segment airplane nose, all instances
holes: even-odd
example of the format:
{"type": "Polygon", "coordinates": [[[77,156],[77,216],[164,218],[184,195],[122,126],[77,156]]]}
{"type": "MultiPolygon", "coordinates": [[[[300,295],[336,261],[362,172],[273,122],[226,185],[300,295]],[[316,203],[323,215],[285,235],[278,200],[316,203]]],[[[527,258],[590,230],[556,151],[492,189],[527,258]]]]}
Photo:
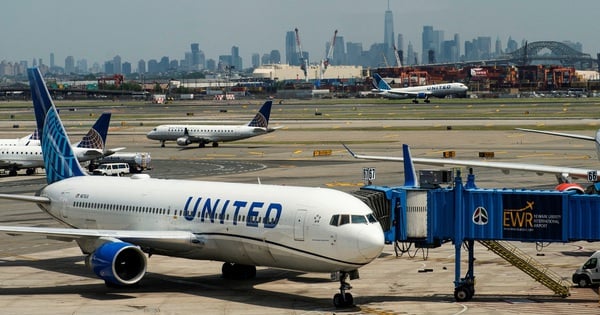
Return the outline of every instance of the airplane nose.
{"type": "Polygon", "coordinates": [[[384,235],[382,230],[379,224],[369,224],[362,232],[358,240],[358,247],[359,251],[362,256],[367,262],[371,261],[376,258],[380,255],[384,247],[384,235]]]}

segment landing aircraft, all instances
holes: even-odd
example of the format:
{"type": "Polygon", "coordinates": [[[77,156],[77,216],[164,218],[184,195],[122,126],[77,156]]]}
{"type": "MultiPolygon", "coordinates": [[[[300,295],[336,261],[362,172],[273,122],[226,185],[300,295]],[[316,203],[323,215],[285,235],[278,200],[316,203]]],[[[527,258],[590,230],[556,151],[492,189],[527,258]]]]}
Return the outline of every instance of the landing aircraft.
{"type": "MultiPolygon", "coordinates": [[[[26,174],[31,175],[35,173],[35,169],[44,167],[44,163],[42,155],[42,148],[37,140],[29,140],[32,142],[19,145],[14,145],[0,146],[0,169],[9,169],[9,176],[16,176],[19,169],[26,169],[26,174]]],[[[82,140],[72,146],[78,161],[83,162],[91,160],[114,153],[115,150],[120,150],[121,148],[105,151],[105,144],[107,132],[111,116],[111,113],[103,113],[82,140]]]]}
{"type": "Polygon", "coordinates": [[[424,99],[424,103],[430,103],[430,97],[434,96],[440,98],[452,95],[461,97],[465,97],[468,89],[468,87],[461,83],[449,83],[430,85],[419,86],[400,88],[393,88],[378,74],[374,72],[373,77],[376,87],[373,91],[383,97],[397,99],[413,98],[413,103],[417,104],[419,99],[424,99]]]}
{"type": "Polygon", "coordinates": [[[41,209],[68,228],[0,226],[0,232],[15,234],[32,233],[62,240],[75,240],[85,255],[88,266],[109,286],[130,286],[139,283],[146,273],[148,255],[156,254],[193,259],[223,261],[222,273],[225,278],[251,278],[256,276],[256,266],[263,266],[309,272],[335,273],[339,275],[340,293],[335,294],[333,301],[336,307],[346,307],[354,304],[347,278],[358,278],[358,269],[378,257],[384,246],[384,238],[381,226],[368,206],[352,195],[332,189],[256,184],[249,184],[150,178],[147,174],[136,174],[130,177],[110,177],[88,176],[77,162],[65,131],[38,68],[31,68],[28,72],[33,98],[35,110],[38,128],[43,131],[41,138],[48,184],[34,196],[5,194],[0,194],[0,198],[36,203],[41,209]]]}
{"type": "MultiPolygon", "coordinates": [[[[449,158],[445,159],[425,158],[416,158],[412,157],[412,162],[418,164],[423,164],[441,166],[482,167],[500,169],[503,173],[508,174],[511,170],[534,172],[538,175],[549,174],[554,174],[560,184],[555,187],[560,191],[574,191],[578,193],[584,193],[585,189],[581,185],[571,182],[573,178],[587,179],[594,182],[598,180],[596,175],[600,174],[600,170],[585,169],[535,164],[520,163],[498,162],[483,160],[460,160],[449,158]]],[[[401,157],[378,156],[358,154],[354,152],[348,147],[343,145],[353,158],[361,159],[391,161],[398,161],[402,162],[405,158],[401,157]]]]}
{"type": "Polygon", "coordinates": [[[244,139],[276,131],[276,128],[269,128],[268,126],[272,103],[270,100],[264,103],[255,116],[250,122],[244,125],[159,125],[147,134],[147,138],[153,140],[159,140],[161,143],[161,147],[164,147],[166,141],[175,141],[180,146],[186,146],[192,143],[198,143],[199,147],[203,147],[207,144],[212,142],[212,147],[217,147],[219,142],[223,142],[244,139]]]}

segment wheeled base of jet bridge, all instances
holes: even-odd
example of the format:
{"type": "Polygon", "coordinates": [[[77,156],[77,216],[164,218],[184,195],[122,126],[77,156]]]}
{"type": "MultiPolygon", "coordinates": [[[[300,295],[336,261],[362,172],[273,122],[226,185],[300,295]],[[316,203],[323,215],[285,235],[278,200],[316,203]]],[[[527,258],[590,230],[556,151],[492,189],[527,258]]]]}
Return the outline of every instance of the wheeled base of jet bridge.
{"type": "Polygon", "coordinates": [[[477,241],[562,297],[568,296],[570,284],[566,283],[558,276],[549,273],[548,269],[530,257],[523,257],[524,253],[517,253],[518,248],[508,250],[509,243],[504,241],[535,242],[551,242],[600,241],[600,195],[586,195],[548,190],[500,189],[481,189],[476,187],[474,174],[470,173],[464,186],[459,171],[452,182],[440,185],[429,182],[425,185],[416,182],[416,176],[407,145],[404,149],[404,161],[405,185],[397,187],[377,186],[365,186],[354,194],[370,206],[381,223],[387,243],[403,242],[414,243],[416,247],[434,248],[451,241],[455,248],[455,266],[454,295],[457,301],[468,301],[475,295],[474,246],[477,241]],[[468,252],[468,266],[465,275],[461,271],[461,258],[463,243],[468,252]]]}

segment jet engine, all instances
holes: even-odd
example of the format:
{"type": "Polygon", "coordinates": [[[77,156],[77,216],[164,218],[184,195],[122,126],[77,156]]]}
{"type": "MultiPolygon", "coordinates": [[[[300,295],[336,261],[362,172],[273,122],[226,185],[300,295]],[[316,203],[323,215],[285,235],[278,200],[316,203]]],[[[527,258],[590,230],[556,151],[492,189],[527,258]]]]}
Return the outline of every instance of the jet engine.
{"type": "Polygon", "coordinates": [[[561,183],[554,188],[557,190],[563,192],[574,191],[578,194],[582,194],[584,193],[584,189],[581,185],[574,183],[561,183]]]}
{"type": "Polygon", "coordinates": [[[425,93],[419,92],[421,93],[417,93],[417,98],[422,99],[422,98],[426,98],[427,94],[425,93]]]}
{"type": "Polygon", "coordinates": [[[180,137],[179,139],[178,137],[176,141],[179,146],[186,146],[190,144],[191,144],[191,142],[188,137],[180,137]]]}
{"type": "Polygon", "coordinates": [[[124,242],[108,242],[97,248],[92,254],[90,258],[90,265],[95,274],[105,281],[108,284],[123,286],[133,285],[140,281],[146,273],[147,260],[145,255],[140,248],[132,244],[124,242]]]}

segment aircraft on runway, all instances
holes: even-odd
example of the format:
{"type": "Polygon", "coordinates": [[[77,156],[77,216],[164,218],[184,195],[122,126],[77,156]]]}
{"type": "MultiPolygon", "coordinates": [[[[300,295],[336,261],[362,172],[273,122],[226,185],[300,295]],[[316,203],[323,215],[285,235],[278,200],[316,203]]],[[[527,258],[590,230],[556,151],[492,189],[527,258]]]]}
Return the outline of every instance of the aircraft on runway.
{"type": "Polygon", "coordinates": [[[468,87],[461,83],[448,83],[431,85],[417,86],[401,88],[393,88],[378,74],[374,72],[373,77],[376,87],[373,91],[379,95],[386,98],[399,99],[413,98],[413,103],[417,104],[419,99],[424,99],[424,103],[430,103],[429,98],[433,96],[441,98],[451,95],[461,97],[465,97],[468,89],[468,87]]]}
{"type": "Polygon", "coordinates": [[[334,294],[335,307],[351,306],[353,301],[346,278],[358,278],[358,269],[378,257],[384,246],[383,229],[367,205],[352,195],[332,189],[256,184],[249,184],[150,178],[147,174],[136,174],[130,177],[112,177],[88,176],[77,162],[64,129],[38,68],[31,68],[28,72],[33,98],[44,102],[34,102],[38,129],[43,131],[41,140],[48,184],[34,196],[1,194],[1,198],[35,203],[52,217],[70,228],[0,226],[0,232],[12,234],[36,234],[62,240],[75,240],[87,256],[86,261],[95,273],[109,285],[128,286],[137,284],[145,275],[147,266],[146,253],[194,259],[223,261],[222,275],[227,278],[250,278],[256,275],[256,265],[310,272],[339,273],[340,293],[334,294]]]}
{"type": "MultiPolygon", "coordinates": [[[[599,181],[597,177],[600,172],[600,170],[587,169],[545,165],[537,164],[500,162],[496,162],[484,160],[461,160],[449,158],[416,158],[412,157],[412,162],[418,164],[423,164],[441,166],[482,167],[500,169],[503,173],[508,174],[511,170],[534,172],[540,176],[546,173],[555,175],[559,183],[556,189],[560,191],[574,191],[578,193],[584,193],[585,189],[581,185],[571,182],[573,178],[587,179],[593,182],[599,181]]],[[[404,161],[403,157],[378,156],[357,154],[344,144],[344,146],[353,158],[361,159],[391,161],[404,161]]]]}
{"type": "MultiPolygon", "coordinates": [[[[35,169],[44,167],[44,163],[42,155],[42,149],[38,140],[31,140],[31,143],[16,145],[0,146],[0,169],[8,169],[10,176],[16,176],[19,169],[26,169],[26,174],[31,175],[35,173],[35,169]]],[[[121,148],[105,151],[105,145],[106,137],[111,115],[111,113],[103,113],[81,141],[73,145],[73,149],[76,155],[77,159],[81,162],[89,161],[100,157],[109,155],[123,148],[121,148]]]]}
{"type": "Polygon", "coordinates": [[[166,141],[175,141],[180,146],[186,146],[192,143],[199,143],[199,147],[203,147],[207,144],[212,142],[212,147],[217,147],[219,142],[231,141],[244,139],[272,132],[278,128],[268,128],[269,119],[272,105],[272,101],[269,100],[264,103],[255,116],[248,124],[235,126],[236,125],[159,125],[147,134],[147,138],[153,140],[159,140],[161,143],[161,147],[164,147],[166,141]]]}

